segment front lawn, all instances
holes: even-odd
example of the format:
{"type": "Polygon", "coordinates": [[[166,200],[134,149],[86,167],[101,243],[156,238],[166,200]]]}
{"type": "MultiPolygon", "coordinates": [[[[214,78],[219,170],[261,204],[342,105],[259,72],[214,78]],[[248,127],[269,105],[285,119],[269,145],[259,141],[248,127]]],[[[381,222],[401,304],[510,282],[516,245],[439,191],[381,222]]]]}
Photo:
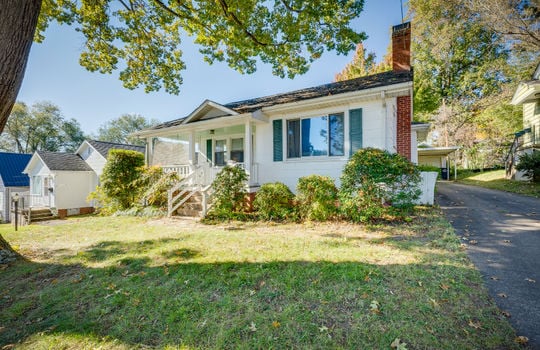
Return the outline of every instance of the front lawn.
{"type": "Polygon", "coordinates": [[[460,183],[477,186],[486,188],[500,190],[540,198],[540,183],[536,183],[521,181],[509,180],[505,178],[505,170],[495,170],[493,171],[489,171],[478,173],[465,174],[466,177],[457,180],[460,183]]]}
{"type": "Polygon", "coordinates": [[[129,348],[234,349],[342,348],[355,349],[390,349],[393,342],[405,349],[516,349],[515,334],[501,313],[487,296],[478,273],[467,258],[451,228],[434,209],[425,209],[412,223],[369,227],[339,223],[317,224],[229,224],[209,226],[186,220],[148,220],[126,217],[87,217],[24,227],[15,233],[10,225],[0,225],[0,233],[28,258],[0,271],[0,348],[11,343],[22,349],[125,349],[129,348]]]}

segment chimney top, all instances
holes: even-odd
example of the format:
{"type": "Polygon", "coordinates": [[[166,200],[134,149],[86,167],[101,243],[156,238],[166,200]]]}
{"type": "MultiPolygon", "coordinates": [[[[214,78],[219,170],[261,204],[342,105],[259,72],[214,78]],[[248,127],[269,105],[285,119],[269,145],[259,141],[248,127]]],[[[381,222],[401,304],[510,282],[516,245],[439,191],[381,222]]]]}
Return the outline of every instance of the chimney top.
{"type": "Polygon", "coordinates": [[[410,48],[411,42],[411,22],[406,22],[401,24],[393,26],[392,29],[392,61],[393,71],[411,71],[411,66],[410,60],[411,54],[410,48]]]}

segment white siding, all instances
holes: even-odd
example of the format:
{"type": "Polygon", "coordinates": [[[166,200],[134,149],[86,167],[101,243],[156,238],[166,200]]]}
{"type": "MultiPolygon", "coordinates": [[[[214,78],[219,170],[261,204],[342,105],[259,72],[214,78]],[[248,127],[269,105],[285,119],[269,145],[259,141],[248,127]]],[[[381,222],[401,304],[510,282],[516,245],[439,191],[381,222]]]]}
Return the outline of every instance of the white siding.
{"type": "Polygon", "coordinates": [[[362,103],[341,105],[323,109],[311,110],[305,110],[298,113],[273,116],[269,123],[257,125],[255,140],[255,154],[254,161],[258,164],[259,184],[278,181],[285,183],[294,193],[299,178],[307,175],[318,174],[332,177],[338,186],[343,168],[347,162],[349,151],[349,139],[348,110],[362,108],[363,128],[363,147],[371,147],[385,149],[391,152],[395,152],[395,122],[396,98],[387,98],[385,106],[381,99],[362,103]],[[307,117],[315,117],[343,111],[345,118],[345,130],[344,134],[345,148],[345,157],[311,157],[291,159],[287,159],[286,154],[287,147],[286,142],[286,120],[307,117]],[[273,162],[273,132],[272,123],[273,119],[283,119],[283,162],[273,162]]]}
{"type": "Polygon", "coordinates": [[[536,100],[538,101],[523,104],[523,128],[531,128],[531,133],[524,134],[524,141],[527,143],[531,142],[540,143],[540,99],[536,100]]]}
{"type": "Polygon", "coordinates": [[[55,173],[55,187],[54,191],[55,199],[55,205],[57,209],[65,209],[87,207],[92,206],[86,200],[90,192],[94,191],[97,184],[97,177],[94,172],[76,171],[59,171],[55,173]]]}
{"type": "Polygon", "coordinates": [[[106,163],[106,159],[93,148],[87,145],[79,154],[84,161],[94,170],[98,177],[102,174],[103,169],[106,163]]]}

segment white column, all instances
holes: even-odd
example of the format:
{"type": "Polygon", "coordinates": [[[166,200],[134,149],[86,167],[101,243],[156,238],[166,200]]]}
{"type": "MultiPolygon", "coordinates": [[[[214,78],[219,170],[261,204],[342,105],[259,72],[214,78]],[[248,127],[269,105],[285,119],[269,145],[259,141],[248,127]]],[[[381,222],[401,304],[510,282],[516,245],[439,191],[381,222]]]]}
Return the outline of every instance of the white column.
{"type": "Polygon", "coordinates": [[[196,165],[194,164],[195,160],[195,132],[193,131],[191,131],[189,135],[189,140],[188,138],[189,146],[189,161],[190,165],[196,165]]]}
{"type": "Polygon", "coordinates": [[[146,139],[146,165],[150,166],[154,164],[152,164],[153,156],[153,145],[154,145],[152,137],[146,139]]]}
{"type": "Polygon", "coordinates": [[[246,171],[250,176],[248,181],[248,185],[251,185],[253,182],[251,177],[252,157],[252,130],[251,121],[247,120],[245,124],[244,147],[244,166],[246,171]]]}

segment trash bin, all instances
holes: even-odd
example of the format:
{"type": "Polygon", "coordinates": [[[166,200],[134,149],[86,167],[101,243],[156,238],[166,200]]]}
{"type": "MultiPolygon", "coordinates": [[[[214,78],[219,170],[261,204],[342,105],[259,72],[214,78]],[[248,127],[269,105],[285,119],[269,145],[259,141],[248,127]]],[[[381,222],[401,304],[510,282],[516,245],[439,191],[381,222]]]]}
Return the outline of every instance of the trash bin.
{"type": "Polygon", "coordinates": [[[447,168],[441,168],[441,179],[444,180],[449,180],[449,173],[447,168]]]}

